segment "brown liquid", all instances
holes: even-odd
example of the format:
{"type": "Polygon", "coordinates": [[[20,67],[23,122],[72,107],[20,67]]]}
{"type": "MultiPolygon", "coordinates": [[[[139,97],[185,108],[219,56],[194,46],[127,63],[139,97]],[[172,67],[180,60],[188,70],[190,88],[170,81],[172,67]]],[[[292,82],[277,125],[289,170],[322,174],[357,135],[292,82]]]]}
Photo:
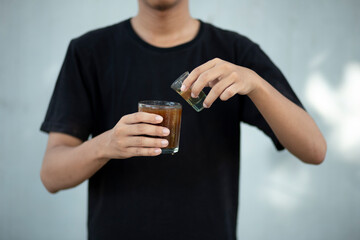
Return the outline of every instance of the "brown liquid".
{"type": "Polygon", "coordinates": [[[169,142],[168,146],[164,149],[171,149],[178,148],[179,145],[180,133],[181,120],[182,110],[181,108],[165,109],[155,109],[147,107],[139,107],[139,112],[146,112],[155,114],[159,115],[163,117],[163,121],[159,124],[156,125],[164,126],[170,130],[170,134],[169,135],[165,137],[169,142]]]}

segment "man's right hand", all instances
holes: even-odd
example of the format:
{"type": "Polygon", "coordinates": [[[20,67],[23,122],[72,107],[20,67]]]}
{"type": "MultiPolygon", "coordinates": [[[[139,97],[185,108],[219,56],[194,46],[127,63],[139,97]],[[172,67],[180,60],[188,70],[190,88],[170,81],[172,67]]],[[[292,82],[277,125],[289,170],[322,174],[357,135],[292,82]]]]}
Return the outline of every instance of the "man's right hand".
{"type": "Polygon", "coordinates": [[[162,137],[169,135],[169,129],[159,126],[154,125],[162,122],[163,118],[159,115],[143,112],[139,112],[127,115],[126,115],[121,118],[114,128],[106,132],[106,137],[104,140],[104,145],[102,155],[106,158],[124,159],[136,156],[155,156],[161,154],[161,148],[168,146],[168,141],[162,137]]]}
{"type": "Polygon", "coordinates": [[[48,143],[41,170],[41,180],[49,192],[54,193],[62,189],[74,187],[90,177],[107,163],[112,158],[123,159],[135,156],[155,156],[161,154],[161,148],[168,146],[168,140],[161,138],[169,135],[169,129],[161,126],[153,125],[163,122],[162,117],[157,115],[143,112],[132,113],[121,118],[114,128],[95,137],[87,141],[83,142],[79,139],[68,134],[52,132],[49,134],[48,143]]]}

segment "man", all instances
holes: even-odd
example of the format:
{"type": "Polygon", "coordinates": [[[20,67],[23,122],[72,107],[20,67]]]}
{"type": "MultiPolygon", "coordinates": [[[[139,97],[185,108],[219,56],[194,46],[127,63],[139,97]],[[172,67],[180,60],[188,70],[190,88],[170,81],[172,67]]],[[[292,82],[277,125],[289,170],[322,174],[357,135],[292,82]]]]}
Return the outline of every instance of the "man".
{"type": "Polygon", "coordinates": [[[278,150],[286,148],[303,162],[320,164],[325,157],[326,143],[315,123],[303,109],[301,104],[282,74],[258,46],[244,36],[220,29],[192,18],[189,13],[187,0],[138,0],[139,11],[137,16],[109,27],[93,31],[71,41],[66,57],[57,82],[42,129],[50,134],[41,172],[41,178],[46,188],[52,193],[76,186],[89,178],[88,219],[88,239],[236,239],[236,227],[238,192],[240,121],[256,126],[271,138],[278,150]],[[180,151],[174,155],[161,155],[161,149],[169,143],[163,138],[169,134],[169,130],[156,125],[162,121],[161,117],[153,114],[137,112],[137,102],[145,99],[170,100],[183,102],[183,112],[180,151]],[[205,110],[198,114],[170,88],[171,83],[184,71],[194,69],[184,83],[182,91],[192,86],[192,93],[195,98],[204,87],[208,95],[204,103],[205,110]]]}

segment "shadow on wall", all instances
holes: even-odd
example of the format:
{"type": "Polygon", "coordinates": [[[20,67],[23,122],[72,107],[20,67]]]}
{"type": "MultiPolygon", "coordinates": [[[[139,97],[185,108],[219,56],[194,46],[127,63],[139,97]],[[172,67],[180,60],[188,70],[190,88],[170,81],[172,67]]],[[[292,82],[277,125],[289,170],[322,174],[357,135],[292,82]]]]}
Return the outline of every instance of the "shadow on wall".
{"type": "Polygon", "coordinates": [[[331,86],[321,71],[317,70],[316,66],[320,64],[327,57],[323,55],[318,55],[311,64],[314,69],[308,77],[305,92],[306,99],[309,105],[319,116],[328,128],[328,134],[327,138],[328,144],[332,149],[342,156],[340,160],[355,162],[360,160],[355,157],[360,155],[360,74],[360,62],[349,62],[345,65],[341,79],[339,79],[339,85],[335,87],[331,86]]]}
{"type": "MultiPolygon", "coordinates": [[[[327,207],[340,204],[342,206],[337,208],[338,213],[333,215],[341,218],[347,211],[349,206],[353,206],[359,193],[357,189],[360,177],[360,61],[347,61],[342,68],[324,71],[320,68],[330,58],[325,54],[318,54],[309,63],[308,74],[305,79],[305,107],[316,118],[316,122],[320,125],[327,141],[328,148],[326,160],[320,167],[305,165],[299,161],[289,161],[289,155],[283,152],[279,153],[271,151],[269,159],[278,159],[270,163],[270,169],[258,192],[261,199],[267,199],[270,206],[286,216],[299,216],[306,213],[313,214],[311,208],[322,206],[327,207]],[[325,75],[325,72],[338,74],[339,78],[325,75]],[[346,198],[340,197],[350,194],[355,198],[346,198]],[[333,194],[338,194],[330,199],[324,199],[333,194]],[[324,206],[324,200],[328,201],[324,206]]],[[[325,220],[334,217],[326,215],[328,211],[320,212],[312,219],[325,220]]]]}

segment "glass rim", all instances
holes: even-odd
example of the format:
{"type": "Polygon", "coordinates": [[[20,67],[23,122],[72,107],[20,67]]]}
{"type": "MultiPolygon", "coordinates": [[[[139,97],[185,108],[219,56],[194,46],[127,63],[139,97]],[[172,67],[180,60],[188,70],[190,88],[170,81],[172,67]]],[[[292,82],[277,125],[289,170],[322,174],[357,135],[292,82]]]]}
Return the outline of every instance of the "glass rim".
{"type": "Polygon", "coordinates": [[[189,73],[187,70],[186,72],[185,72],[180,76],[171,84],[171,88],[175,90],[179,90],[181,87],[182,86],[178,84],[180,83],[182,84],[184,80],[188,77],[189,73]]]}
{"type": "Polygon", "coordinates": [[[167,109],[182,108],[182,106],[180,103],[171,101],[155,100],[143,100],[138,102],[138,106],[141,107],[158,108],[163,109],[167,109]]]}

